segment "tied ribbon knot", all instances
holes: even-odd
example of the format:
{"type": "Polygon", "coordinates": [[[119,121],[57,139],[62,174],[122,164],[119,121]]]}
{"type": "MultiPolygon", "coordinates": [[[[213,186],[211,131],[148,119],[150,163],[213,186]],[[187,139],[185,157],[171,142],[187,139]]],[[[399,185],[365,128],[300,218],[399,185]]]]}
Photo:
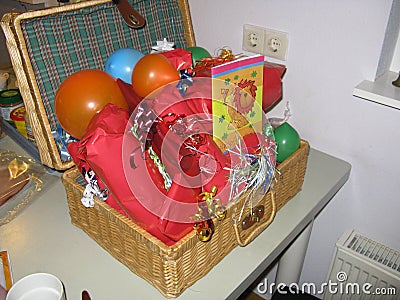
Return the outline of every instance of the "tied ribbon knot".
{"type": "Polygon", "coordinates": [[[221,204],[219,199],[215,198],[218,189],[213,185],[210,192],[203,192],[199,194],[199,198],[198,207],[199,213],[195,215],[195,219],[200,220],[194,225],[199,241],[206,242],[210,240],[214,232],[215,228],[213,221],[210,216],[215,216],[219,221],[223,220],[226,216],[226,211],[225,207],[221,204]]]}
{"type": "Polygon", "coordinates": [[[224,49],[220,49],[219,54],[217,57],[211,57],[201,58],[197,60],[195,65],[194,70],[195,73],[201,70],[207,70],[211,69],[211,68],[222,64],[228,62],[232,61],[243,56],[243,54],[233,55],[231,50],[230,49],[222,48],[224,49]]]}
{"type": "Polygon", "coordinates": [[[231,50],[224,48],[223,47],[220,51],[219,56],[220,57],[224,59],[228,60],[230,60],[228,61],[233,60],[237,58],[233,55],[231,50]]]}
{"type": "Polygon", "coordinates": [[[168,51],[174,50],[174,42],[169,42],[165,37],[162,41],[158,41],[156,42],[156,46],[152,46],[151,49],[152,49],[151,53],[154,53],[168,51]]]}
{"type": "Polygon", "coordinates": [[[215,197],[218,190],[216,186],[212,186],[210,192],[205,191],[199,194],[200,199],[198,203],[198,208],[199,212],[195,217],[199,220],[209,219],[212,216],[216,217],[218,221],[223,220],[226,216],[226,208],[221,203],[220,199],[215,197]]]}

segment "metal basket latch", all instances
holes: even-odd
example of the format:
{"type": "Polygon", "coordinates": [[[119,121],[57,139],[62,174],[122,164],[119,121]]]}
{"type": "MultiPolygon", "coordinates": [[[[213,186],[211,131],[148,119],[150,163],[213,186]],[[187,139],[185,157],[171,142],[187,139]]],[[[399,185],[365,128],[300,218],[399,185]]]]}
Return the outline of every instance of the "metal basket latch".
{"type": "Polygon", "coordinates": [[[242,230],[244,230],[248,229],[256,223],[259,223],[264,215],[264,213],[265,209],[263,205],[258,205],[260,206],[257,206],[243,219],[242,224],[242,230]]]}
{"type": "Polygon", "coordinates": [[[112,0],[115,5],[116,3],[116,5],[124,20],[127,25],[132,28],[137,29],[142,27],[146,24],[146,20],[143,17],[143,16],[138,13],[127,0],[112,0]]]}

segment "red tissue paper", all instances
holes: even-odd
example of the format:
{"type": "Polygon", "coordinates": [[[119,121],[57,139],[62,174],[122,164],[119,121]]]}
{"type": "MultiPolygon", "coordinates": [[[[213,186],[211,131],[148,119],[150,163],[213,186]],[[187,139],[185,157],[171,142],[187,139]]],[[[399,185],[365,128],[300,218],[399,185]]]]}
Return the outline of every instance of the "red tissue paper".
{"type": "MultiPolygon", "coordinates": [[[[192,230],[192,224],[168,222],[163,222],[160,217],[143,207],[133,194],[125,177],[123,166],[122,148],[123,142],[132,149],[137,149],[140,145],[137,139],[130,135],[124,135],[129,118],[129,113],[111,104],[109,104],[98,114],[93,118],[86,132],[85,136],[81,141],[70,143],[68,147],[69,152],[73,158],[75,163],[81,171],[85,166],[87,171],[90,167],[110,192],[106,202],[112,207],[121,213],[129,217],[143,228],[163,242],[168,245],[172,245],[192,230]]],[[[153,182],[157,185],[160,191],[166,192],[162,183],[163,179],[152,161],[146,153],[145,157],[137,156],[134,163],[145,165],[152,172],[148,172],[152,178],[153,182]]],[[[136,174],[135,180],[139,181],[144,177],[140,174],[136,174]]],[[[140,182],[144,186],[148,185],[148,182],[140,182]]]]}
{"type": "Polygon", "coordinates": [[[192,55],[190,51],[179,48],[173,50],[157,53],[166,57],[172,64],[176,70],[184,70],[188,69],[192,67],[192,55]]]}

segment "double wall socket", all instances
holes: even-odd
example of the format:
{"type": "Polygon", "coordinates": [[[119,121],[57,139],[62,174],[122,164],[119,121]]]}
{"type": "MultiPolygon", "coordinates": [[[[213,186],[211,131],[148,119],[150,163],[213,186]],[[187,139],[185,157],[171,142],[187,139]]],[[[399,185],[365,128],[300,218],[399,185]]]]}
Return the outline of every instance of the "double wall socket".
{"type": "Polygon", "coordinates": [[[288,33],[266,28],[256,26],[247,24],[244,24],[243,29],[243,50],[264,55],[270,57],[275,58],[281,60],[286,60],[286,56],[288,45],[288,33]]]}

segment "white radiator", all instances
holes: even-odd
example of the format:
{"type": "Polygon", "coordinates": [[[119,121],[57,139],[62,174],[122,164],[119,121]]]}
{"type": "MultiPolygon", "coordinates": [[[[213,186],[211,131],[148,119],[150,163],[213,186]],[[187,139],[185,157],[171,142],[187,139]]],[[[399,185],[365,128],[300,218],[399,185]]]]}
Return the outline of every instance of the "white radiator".
{"type": "Polygon", "coordinates": [[[341,238],[337,241],[334,255],[331,264],[324,292],[324,299],[400,299],[400,251],[386,246],[380,243],[351,230],[343,234],[341,238]]]}

